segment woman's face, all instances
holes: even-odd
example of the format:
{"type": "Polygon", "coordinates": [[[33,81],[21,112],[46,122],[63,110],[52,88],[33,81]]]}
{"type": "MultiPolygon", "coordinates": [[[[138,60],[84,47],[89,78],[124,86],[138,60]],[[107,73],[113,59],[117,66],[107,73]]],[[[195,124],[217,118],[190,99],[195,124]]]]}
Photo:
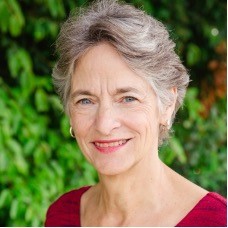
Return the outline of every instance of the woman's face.
{"type": "Polygon", "coordinates": [[[84,155],[87,159],[97,170],[100,174],[111,175],[119,174],[125,172],[146,159],[150,159],[157,156],[159,125],[160,119],[157,104],[156,96],[148,82],[144,79],[132,71],[113,47],[105,42],[92,48],[82,57],[77,65],[76,70],[72,78],[72,88],[69,105],[71,126],[72,126],[78,143],[84,155]]]}

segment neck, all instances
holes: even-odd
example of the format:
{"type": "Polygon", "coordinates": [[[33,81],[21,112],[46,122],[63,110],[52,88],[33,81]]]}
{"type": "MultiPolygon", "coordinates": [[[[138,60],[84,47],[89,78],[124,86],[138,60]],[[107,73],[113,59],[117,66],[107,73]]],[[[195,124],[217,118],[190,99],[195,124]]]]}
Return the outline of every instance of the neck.
{"type": "Polygon", "coordinates": [[[98,204],[104,209],[103,214],[118,215],[123,220],[127,220],[128,216],[134,214],[134,210],[135,210],[143,205],[152,207],[152,204],[156,211],[157,210],[162,201],[162,191],[166,190],[167,186],[165,187],[167,180],[165,169],[165,165],[158,159],[150,158],[152,159],[145,158],[145,159],[126,172],[118,175],[112,176],[99,175],[100,181],[97,186],[98,198],[98,204]]]}

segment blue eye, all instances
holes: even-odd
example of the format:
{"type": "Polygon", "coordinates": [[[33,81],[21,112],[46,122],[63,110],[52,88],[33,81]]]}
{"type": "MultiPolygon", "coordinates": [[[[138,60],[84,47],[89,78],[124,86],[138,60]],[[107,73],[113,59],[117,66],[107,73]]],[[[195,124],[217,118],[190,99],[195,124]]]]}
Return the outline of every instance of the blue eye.
{"type": "Polygon", "coordinates": [[[85,98],[82,99],[77,102],[78,103],[84,105],[91,104],[92,103],[89,99],[85,98]]]}
{"type": "Polygon", "coordinates": [[[128,103],[132,102],[136,100],[136,98],[129,96],[127,97],[126,97],[122,100],[127,103],[128,103]]]}

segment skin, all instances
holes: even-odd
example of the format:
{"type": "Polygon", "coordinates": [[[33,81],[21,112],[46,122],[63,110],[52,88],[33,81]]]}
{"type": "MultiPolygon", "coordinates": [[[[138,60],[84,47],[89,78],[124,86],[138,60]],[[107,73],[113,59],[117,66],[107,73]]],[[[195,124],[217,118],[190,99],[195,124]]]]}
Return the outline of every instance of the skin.
{"type": "MultiPolygon", "coordinates": [[[[86,158],[96,169],[99,175],[99,183],[84,193],[81,200],[81,226],[175,226],[207,192],[180,176],[162,163],[158,155],[158,145],[159,125],[164,124],[170,118],[175,106],[175,102],[162,113],[159,113],[156,95],[148,82],[130,69],[120,54],[109,43],[100,43],[89,50],[79,61],[72,79],[72,90],[69,104],[70,122],[77,140],[82,152],[86,158]],[[123,143],[120,147],[108,142],[111,141],[123,143]]],[[[171,90],[176,96],[176,88],[171,90]]]]}

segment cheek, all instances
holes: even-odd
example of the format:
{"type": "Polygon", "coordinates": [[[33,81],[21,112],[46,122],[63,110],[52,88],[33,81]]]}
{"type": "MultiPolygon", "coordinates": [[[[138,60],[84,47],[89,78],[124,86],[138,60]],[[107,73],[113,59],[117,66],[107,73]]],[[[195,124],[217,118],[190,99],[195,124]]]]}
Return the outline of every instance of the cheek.
{"type": "Polygon", "coordinates": [[[70,120],[76,136],[76,138],[83,137],[85,136],[89,129],[92,124],[93,119],[91,115],[87,115],[80,113],[73,113],[75,114],[71,115],[70,120]]]}
{"type": "Polygon", "coordinates": [[[142,113],[138,116],[137,121],[135,124],[137,124],[138,128],[139,138],[139,148],[140,152],[143,148],[143,151],[151,153],[149,152],[156,150],[157,146],[158,146],[159,134],[159,121],[157,113],[155,111],[148,108],[142,113]]]}
{"type": "Polygon", "coordinates": [[[131,110],[129,110],[124,114],[127,119],[131,121],[134,125],[142,126],[146,127],[147,126],[158,126],[159,122],[159,119],[158,110],[149,106],[140,106],[136,107],[131,110]]]}
{"type": "Polygon", "coordinates": [[[149,144],[153,145],[158,141],[159,133],[159,119],[158,112],[150,107],[141,107],[139,108],[134,110],[134,112],[129,112],[127,116],[128,125],[132,130],[136,132],[140,140],[143,145],[149,144]]]}

